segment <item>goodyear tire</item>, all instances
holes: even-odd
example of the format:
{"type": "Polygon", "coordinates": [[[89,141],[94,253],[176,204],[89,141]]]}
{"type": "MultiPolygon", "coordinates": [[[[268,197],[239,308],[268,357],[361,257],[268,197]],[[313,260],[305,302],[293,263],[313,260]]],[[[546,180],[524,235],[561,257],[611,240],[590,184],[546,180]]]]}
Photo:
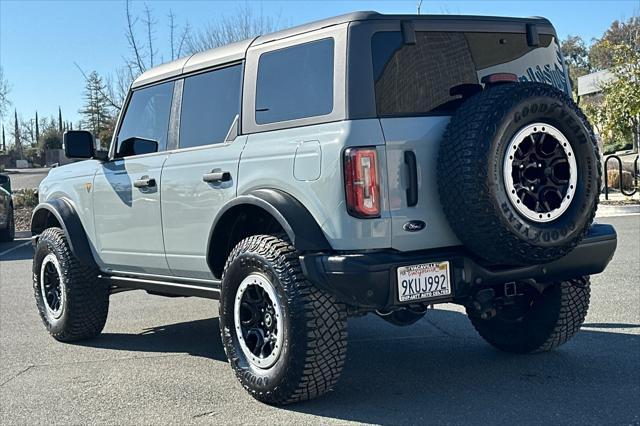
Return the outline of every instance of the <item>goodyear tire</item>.
{"type": "Polygon", "coordinates": [[[33,285],[36,304],[43,323],[51,335],[57,340],[67,342],[90,338],[100,334],[105,324],[108,312],[109,300],[109,286],[98,279],[98,271],[79,263],[70,250],[64,232],[59,228],[48,228],[39,237],[35,251],[33,263],[33,285]]]}
{"type": "Polygon", "coordinates": [[[303,277],[298,261],[298,254],[289,242],[274,236],[258,235],[243,239],[231,252],[225,266],[219,310],[220,328],[225,352],[240,383],[255,398],[268,404],[284,404],[314,398],[332,389],[338,380],[345,361],[347,341],[346,309],[331,296],[312,285],[303,277]]]}
{"type": "Polygon", "coordinates": [[[439,153],[437,174],[441,202],[451,227],[464,245],[477,255],[495,264],[527,265],[550,262],[569,253],[585,235],[595,216],[601,179],[601,169],[596,141],[591,128],[583,113],[566,94],[546,84],[534,83],[516,83],[490,87],[471,98],[460,107],[449,123],[439,153]]]}
{"type": "Polygon", "coordinates": [[[554,283],[547,287],[542,294],[527,285],[521,287],[524,291],[520,296],[521,300],[517,303],[500,308],[495,316],[490,319],[479,318],[471,308],[467,310],[471,322],[481,336],[490,344],[503,351],[517,353],[541,352],[551,350],[565,343],[579,331],[588,311],[590,296],[590,283],[589,276],[554,283]]]}

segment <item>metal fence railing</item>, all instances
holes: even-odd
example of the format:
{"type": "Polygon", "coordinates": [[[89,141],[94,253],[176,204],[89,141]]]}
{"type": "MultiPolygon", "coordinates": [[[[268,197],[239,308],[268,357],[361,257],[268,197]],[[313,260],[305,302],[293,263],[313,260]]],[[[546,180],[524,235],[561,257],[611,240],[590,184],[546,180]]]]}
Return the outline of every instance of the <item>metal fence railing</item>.
{"type": "Polygon", "coordinates": [[[623,188],[623,166],[622,161],[619,156],[615,155],[610,155],[606,157],[604,162],[605,196],[605,200],[608,200],[609,191],[608,178],[608,168],[609,160],[613,159],[617,161],[618,165],[619,174],[618,175],[618,188],[621,193],[626,196],[633,196],[638,190],[638,162],[639,156],[636,156],[634,163],[634,174],[633,172],[634,187],[632,191],[625,191],[623,188]]]}

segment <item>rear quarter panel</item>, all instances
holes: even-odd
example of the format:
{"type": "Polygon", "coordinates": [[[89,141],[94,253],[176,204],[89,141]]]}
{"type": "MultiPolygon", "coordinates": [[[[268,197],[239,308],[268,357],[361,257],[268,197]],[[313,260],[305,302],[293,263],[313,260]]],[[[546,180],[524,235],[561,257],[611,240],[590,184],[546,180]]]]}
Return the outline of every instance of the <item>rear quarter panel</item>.
{"type": "Polygon", "coordinates": [[[385,164],[384,141],[379,120],[344,121],[250,134],[242,154],[238,174],[238,196],[260,188],[274,188],[288,193],[300,201],[308,210],[322,229],[328,241],[334,250],[358,250],[386,248],[391,246],[390,221],[386,191],[386,175],[384,168],[380,169],[383,212],[380,218],[362,220],[348,215],[345,203],[342,163],[344,149],[351,146],[377,146],[379,164],[385,164]],[[309,169],[317,169],[321,170],[319,176],[315,173],[304,173],[309,169]],[[320,156],[314,155],[318,150],[319,146],[320,156]],[[310,155],[309,146],[313,148],[310,155]]]}

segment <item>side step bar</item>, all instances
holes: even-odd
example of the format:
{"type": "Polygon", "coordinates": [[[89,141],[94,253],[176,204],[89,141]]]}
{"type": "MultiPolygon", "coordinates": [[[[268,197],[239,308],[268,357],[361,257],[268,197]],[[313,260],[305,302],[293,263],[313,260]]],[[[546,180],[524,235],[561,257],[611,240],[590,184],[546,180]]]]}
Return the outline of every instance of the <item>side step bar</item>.
{"type": "Polygon", "coordinates": [[[125,276],[109,275],[101,275],[98,277],[111,283],[112,293],[129,290],[140,289],[153,293],[181,296],[189,296],[206,298],[218,300],[220,296],[220,281],[213,281],[205,283],[199,283],[179,281],[166,281],[155,279],[125,276]]]}

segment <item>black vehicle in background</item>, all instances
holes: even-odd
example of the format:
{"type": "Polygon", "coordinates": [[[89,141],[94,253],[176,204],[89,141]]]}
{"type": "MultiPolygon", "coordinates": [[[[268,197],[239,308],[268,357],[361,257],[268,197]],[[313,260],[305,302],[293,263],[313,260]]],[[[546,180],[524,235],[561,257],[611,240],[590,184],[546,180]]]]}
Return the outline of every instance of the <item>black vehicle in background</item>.
{"type": "Polygon", "coordinates": [[[9,176],[0,173],[0,242],[8,242],[13,241],[15,234],[15,229],[14,210],[12,198],[11,182],[9,176]]]}

